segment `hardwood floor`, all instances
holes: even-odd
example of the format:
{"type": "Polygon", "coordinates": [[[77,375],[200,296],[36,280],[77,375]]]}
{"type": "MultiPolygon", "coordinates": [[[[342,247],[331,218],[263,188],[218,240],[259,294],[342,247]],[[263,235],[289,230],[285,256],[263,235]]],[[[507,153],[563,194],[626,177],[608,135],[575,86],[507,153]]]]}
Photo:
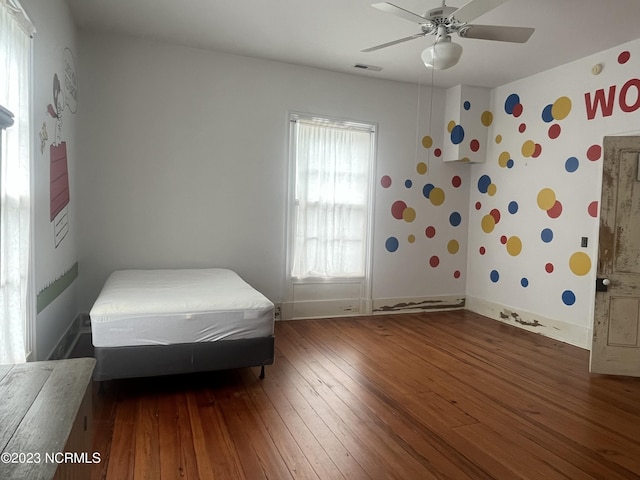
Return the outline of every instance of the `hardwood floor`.
{"type": "Polygon", "coordinates": [[[257,368],[203,374],[107,382],[103,396],[94,395],[94,450],[101,452],[102,462],[94,467],[93,479],[126,479],[342,479],[388,478],[409,479],[640,479],[640,379],[589,375],[587,351],[462,311],[451,312],[283,322],[276,323],[276,361],[259,381],[257,368]]]}

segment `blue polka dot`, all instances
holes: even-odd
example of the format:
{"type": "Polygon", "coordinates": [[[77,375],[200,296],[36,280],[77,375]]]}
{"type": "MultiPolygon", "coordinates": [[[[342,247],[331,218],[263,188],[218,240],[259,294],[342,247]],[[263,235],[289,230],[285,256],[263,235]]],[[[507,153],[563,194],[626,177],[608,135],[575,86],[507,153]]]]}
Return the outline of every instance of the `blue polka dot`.
{"type": "Polygon", "coordinates": [[[574,172],[578,169],[579,165],[579,160],[575,157],[571,157],[566,160],[565,164],[565,168],[567,172],[573,173],[574,172]]]}
{"type": "Polygon", "coordinates": [[[552,241],[553,239],[553,232],[550,228],[546,228],[541,231],[541,238],[543,242],[548,243],[552,241]]]}
{"type": "Polygon", "coordinates": [[[457,125],[452,129],[451,134],[451,142],[455,145],[457,145],[463,142],[465,133],[463,128],[461,125],[457,125]]]}
{"type": "Polygon", "coordinates": [[[461,222],[461,217],[460,213],[456,212],[452,212],[449,218],[449,220],[450,224],[455,227],[455,226],[459,226],[461,222]]]}
{"type": "Polygon", "coordinates": [[[511,169],[514,165],[514,160],[512,159],[510,159],[508,160],[506,165],[508,169],[511,169]]]}
{"type": "Polygon", "coordinates": [[[571,291],[569,290],[565,290],[562,294],[562,300],[565,305],[570,306],[574,304],[576,300],[575,294],[571,291]]]}
{"type": "Polygon", "coordinates": [[[507,114],[512,114],[513,112],[514,107],[520,103],[520,99],[518,95],[514,93],[514,94],[509,95],[506,100],[505,103],[504,107],[507,114]]]}
{"type": "Polygon", "coordinates": [[[508,209],[509,213],[513,214],[517,213],[519,206],[517,202],[515,201],[511,201],[508,206],[508,209]]]}
{"type": "Polygon", "coordinates": [[[394,252],[398,250],[399,244],[398,239],[394,237],[390,237],[386,240],[385,244],[385,248],[386,248],[388,252],[394,252]]]}
{"type": "Polygon", "coordinates": [[[545,123],[549,123],[554,120],[552,113],[552,104],[549,104],[543,109],[542,114],[542,119],[545,123]]]}
{"type": "Polygon", "coordinates": [[[487,175],[483,175],[479,178],[478,183],[478,190],[482,193],[487,193],[488,188],[491,183],[492,183],[491,178],[487,175]]]}
{"type": "Polygon", "coordinates": [[[423,186],[423,194],[425,198],[429,198],[430,192],[436,187],[432,184],[430,183],[423,186]]]}
{"type": "Polygon", "coordinates": [[[528,288],[529,283],[528,279],[525,277],[523,277],[520,282],[522,287],[526,288],[527,286],[528,288]]]}
{"type": "Polygon", "coordinates": [[[498,282],[499,278],[499,272],[495,270],[492,270],[490,273],[490,278],[493,283],[494,283],[498,282]]]}
{"type": "Polygon", "coordinates": [[[470,111],[471,105],[469,101],[465,101],[463,105],[463,108],[468,111],[469,109],[470,111]]]}
{"type": "Polygon", "coordinates": [[[408,178],[405,182],[405,187],[407,188],[411,188],[412,186],[412,181],[409,179],[408,178]]]}

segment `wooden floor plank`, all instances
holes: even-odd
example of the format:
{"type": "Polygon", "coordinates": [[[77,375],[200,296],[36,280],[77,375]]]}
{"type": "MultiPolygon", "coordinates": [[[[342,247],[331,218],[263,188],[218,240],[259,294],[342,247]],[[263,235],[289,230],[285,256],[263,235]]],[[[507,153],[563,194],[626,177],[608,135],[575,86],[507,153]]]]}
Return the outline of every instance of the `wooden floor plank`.
{"type": "Polygon", "coordinates": [[[464,311],[283,322],[276,323],[276,361],[259,381],[257,368],[133,381],[111,381],[102,397],[94,393],[95,447],[104,461],[93,466],[92,479],[175,478],[193,479],[282,478],[341,479],[393,478],[446,479],[640,479],[640,379],[588,374],[588,351],[464,311]]]}

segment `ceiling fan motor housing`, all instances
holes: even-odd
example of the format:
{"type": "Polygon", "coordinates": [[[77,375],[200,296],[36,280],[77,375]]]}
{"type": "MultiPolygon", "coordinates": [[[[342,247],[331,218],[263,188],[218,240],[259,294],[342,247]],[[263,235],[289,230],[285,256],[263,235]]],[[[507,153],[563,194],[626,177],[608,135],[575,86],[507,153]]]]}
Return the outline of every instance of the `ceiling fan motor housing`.
{"type": "Polygon", "coordinates": [[[443,6],[427,11],[424,17],[429,20],[435,23],[446,23],[451,15],[458,9],[454,7],[443,6]]]}

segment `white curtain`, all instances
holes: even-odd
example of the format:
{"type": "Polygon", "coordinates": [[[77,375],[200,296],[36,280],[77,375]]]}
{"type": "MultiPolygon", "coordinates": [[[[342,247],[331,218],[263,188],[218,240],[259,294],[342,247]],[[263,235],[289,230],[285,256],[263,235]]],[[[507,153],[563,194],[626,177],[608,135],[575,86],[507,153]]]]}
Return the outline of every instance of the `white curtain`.
{"type": "Polygon", "coordinates": [[[302,120],[298,120],[295,129],[296,185],[295,232],[291,273],[293,278],[324,277],[361,277],[365,275],[366,235],[367,230],[369,187],[369,168],[371,160],[372,132],[370,128],[302,120]]]}
{"type": "Polygon", "coordinates": [[[34,30],[18,3],[13,0],[0,0],[0,104],[14,114],[14,124],[3,133],[2,144],[0,181],[0,364],[24,362],[26,357],[25,346],[25,328],[29,319],[28,281],[30,240],[30,150],[31,146],[30,125],[30,74],[31,36],[34,30]]]}

